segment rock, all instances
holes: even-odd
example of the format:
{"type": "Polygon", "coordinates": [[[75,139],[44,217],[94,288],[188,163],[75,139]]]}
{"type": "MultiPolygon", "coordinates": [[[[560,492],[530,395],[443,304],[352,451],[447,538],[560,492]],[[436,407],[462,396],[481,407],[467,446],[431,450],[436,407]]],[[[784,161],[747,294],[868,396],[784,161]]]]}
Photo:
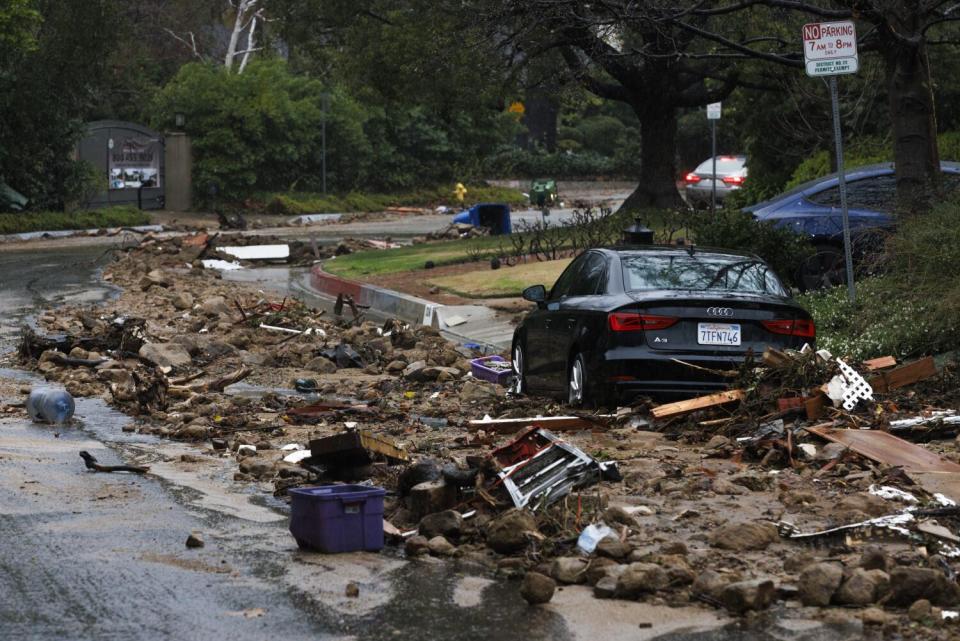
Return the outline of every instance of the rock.
{"type": "Polygon", "coordinates": [[[256,457],[249,457],[239,463],[239,470],[243,473],[259,479],[274,476],[274,469],[272,464],[268,462],[260,460],[256,457]]]}
{"type": "Polygon", "coordinates": [[[158,269],[156,269],[149,272],[141,278],[139,283],[141,291],[147,291],[151,286],[170,287],[170,280],[164,272],[158,269]]]}
{"type": "Polygon", "coordinates": [[[932,605],[944,607],[952,606],[960,602],[960,596],[957,585],[949,580],[942,571],[935,569],[899,566],[893,569],[890,574],[891,595],[886,604],[898,607],[908,607],[918,600],[923,599],[930,601],[932,605]]]}
{"type": "Polygon", "coordinates": [[[186,440],[203,440],[208,438],[210,431],[209,427],[201,423],[191,423],[191,424],[184,426],[175,432],[175,436],[179,439],[186,440]]]}
{"type": "Polygon", "coordinates": [[[630,564],[618,578],[616,591],[618,595],[628,597],[636,597],[644,593],[657,591],[666,587],[669,583],[669,579],[665,570],[657,564],[639,562],[630,564]]]}
{"type": "Polygon", "coordinates": [[[199,548],[204,547],[205,544],[202,533],[198,531],[192,531],[188,536],[185,543],[187,548],[199,548]]]}
{"type": "Polygon", "coordinates": [[[594,596],[601,599],[608,598],[613,598],[617,595],[618,577],[610,576],[605,576],[598,581],[594,586],[594,596]]]}
{"type": "Polygon", "coordinates": [[[889,576],[885,571],[877,569],[871,570],[860,568],[855,568],[849,574],[833,597],[833,601],[840,605],[853,605],[862,606],[871,604],[876,602],[888,592],[890,580],[889,576]]]}
{"type": "Polygon", "coordinates": [[[729,581],[716,571],[708,569],[704,571],[696,578],[691,587],[691,593],[694,595],[699,595],[707,597],[713,600],[720,600],[723,592],[729,581]]]}
{"type": "Polygon", "coordinates": [[[787,557],[784,562],[783,566],[785,572],[792,574],[798,573],[816,561],[816,557],[810,552],[805,549],[787,557]]]}
{"type": "Polygon", "coordinates": [[[521,585],[520,592],[521,596],[531,605],[535,605],[547,603],[552,599],[556,588],[556,583],[553,579],[538,572],[527,572],[521,585]]]}
{"type": "Polygon", "coordinates": [[[557,582],[565,584],[577,584],[585,582],[586,578],[586,572],[588,563],[587,559],[580,557],[561,557],[554,559],[551,568],[551,575],[557,582]]]}
{"type": "Polygon", "coordinates": [[[226,315],[230,314],[231,310],[224,297],[220,296],[214,296],[204,300],[201,304],[201,312],[208,316],[213,316],[226,315]]]}
{"type": "Polygon", "coordinates": [[[405,553],[409,556],[415,556],[429,552],[429,541],[425,536],[415,535],[406,540],[404,547],[405,553]]]}
{"type": "Polygon", "coordinates": [[[620,541],[619,537],[615,535],[609,535],[601,540],[597,545],[595,551],[598,556],[600,556],[618,560],[623,559],[631,552],[631,547],[625,543],[620,541]]]}
{"type": "Polygon", "coordinates": [[[419,534],[429,539],[439,535],[450,538],[459,538],[463,525],[463,519],[459,512],[452,510],[445,510],[443,511],[429,514],[421,519],[418,529],[419,534]]]}
{"type": "Polygon", "coordinates": [[[346,585],[345,592],[345,596],[349,598],[355,598],[359,597],[359,587],[356,583],[351,581],[346,585]]]}
{"type": "Polygon", "coordinates": [[[860,615],[863,625],[868,626],[874,625],[878,626],[882,626],[889,622],[892,617],[885,612],[881,608],[875,607],[871,607],[863,610],[860,615]]]}
{"type": "Polygon", "coordinates": [[[773,601],[776,594],[776,588],[774,582],[769,579],[756,579],[737,582],[726,585],[721,592],[721,600],[727,610],[735,614],[741,614],[749,610],[762,610],[768,608],[773,601]]]}
{"type": "Polygon", "coordinates": [[[615,561],[609,558],[595,558],[590,561],[586,571],[586,582],[591,585],[594,585],[602,578],[609,575],[612,568],[620,568],[621,566],[615,561]]]}
{"type": "Polygon", "coordinates": [[[519,551],[526,547],[530,538],[527,534],[539,532],[535,519],[529,512],[513,508],[491,521],[487,528],[486,537],[487,545],[496,552],[507,554],[519,551]]]}
{"type": "Polygon", "coordinates": [[[713,531],[709,538],[710,544],[715,547],[740,552],[750,550],[763,550],[771,543],[779,539],[777,527],[770,523],[734,522],[725,525],[713,531]]]}
{"type": "Polygon", "coordinates": [[[752,472],[746,472],[732,476],[728,479],[730,483],[744,487],[754,492],[764,491],[770,487],[772,478],[767,474],[752,472]]]}
{"type": "Polygon", "coordinates": [[[395,374],[401,373],[407,367],[406,363],[400,360],[394,360],[387,364],[385,369],[388,373],[395,374]]]}
{"type": "Polygon", "coordinates": [[[863,552],[860,559],[860,567],[870,571],[876,569],[889,572],[890,568],[894,565],[892,561],[884,549],[878,546],[869,546],[863,552]]]}
{"type": "Polygon", "coordinates": [[[481,402],[485,402],[497,399],[499,396],[498,389],[494,384],[472,379],[465,382],[462,387],[459,396],[461,403],[481,402]]]}
{"type": "Polygon", "coordinates": [[[843,455],[848,449],[848,447],[842,444],[832,442],[827,444],[818,451],[815,458],[816,460],[826,462],[836,459],[843,455]]]}
{"type": "Polygon", "coordinates": [[[828,605],[839,587],[843,577],[843,568],[839,563],[822,562],[811,565],[804,569],[799,578],[799,597],[803,604],[809,606],[824,606],[828,605]]]}
{"type": "Polygon", "coordinates": [[[138,354],[142,358],[162,368],[175,368],[188,366],[193,362],[187,349],[181,345],[174,343],[145,343],[139,350],[138,354]]]}
{"type": "Polygon", "coordinates": [[[851,520],[862,520],[856,516],[860,513],[866,517],[877,517],[885,515],[890,512],[890,504],[885,500],[876,496],[864,493],[847,495],[833,506],[832,512],[843,520],[840,522],[851,522],[851,520]]]}
{"type": "Polygon", "coordinates": [[[322,374],[331,374],[337,372],[337,367],[335,363],[326,357],[318,356],[311,359],[304,365],[305,369],[322,374]]]}
{"type": "Polygon", "coordinates": [[[618,506],[610,506],[602,514],[601,520],[609,526],[621,525],[636,529],[639,528],[639,524],[633,516],[623,508],[618,506]]]}
{"type": "Polygon", "coordinates": [[[415,485],[410,491],[409,498],[409,507],[416,517],[421,519],[427,515],[446,510],[455,505],[457,501],[457,491],[455,487],[447,484],[444,479],[428,481],[415,485]]]}
{"type": "Polygon", "coordinates": [[[654,559],[655,562],[665,568],[671,585],[688,585],[693,583],[697,576],[684,557],[679,555],[660,555],[654,559]]]}
{"type": "Polygon", "coordinates": [[[459,378],[461,374],[460,370],[452,367],[430,366],[422,370],[421,375],[425,378],[423,380],[445,382],[451,380],[455,380],[459,378]]]}
{"type": "Polygon", "coordinates": [[[428,548],[431,554],[438,556],[451,556],[456,552],[456,547],[452,544],[443,536],[436,536],[428,540],[428,548]]]}
{"type": "Polygon", "coordinates": [[[907,610],[907,615],[911,621],[915,621],[918,623],[930,618],[933,608],[930,603],[930,602],[925,599],[919,599],[914,601],[909,610],[907,610]]]}
{"type": "Polygon", "coordinates": [[[187,310],[192,309],[195,301],[192,295],[188,292],[179,292],[172,298],[172,303],[175,308],[179,310],[187,310]]]}
{"type": "Polygon", "coordinates": [[[409,364],[403,370],[402,375],[405,379],[416,382],[422,382],[426,380],[424,376],[423,371],[427,368],[427,364],[425,360],[420,360],[409,364]]]}
{"type": "Polygon", "coordinates": [[[676,555],[685,556],[689,554],[688,546],[683,541],[674,541],[665,544],[660,550],[661,554],[668,555],[676,555]]]}

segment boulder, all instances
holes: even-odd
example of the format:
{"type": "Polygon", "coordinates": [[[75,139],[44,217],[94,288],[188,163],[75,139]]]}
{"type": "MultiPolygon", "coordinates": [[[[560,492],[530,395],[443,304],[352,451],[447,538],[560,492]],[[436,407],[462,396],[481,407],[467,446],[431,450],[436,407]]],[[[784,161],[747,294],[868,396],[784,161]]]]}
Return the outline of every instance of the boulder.
{"type": "Polygon", "coordinates": [[[587,559],[580,557],[560,557],[553,560],[551,567],[551,575],[558,583],[567,584],[577,584],[586,582],[586,572],[588,564],[587,559]]]}
{"type": "Polygon", "coordinates": [[[832,599],[836,604],[862,606],[874,603],[881,599],[889,591],[890,577],[885,571],[879,569],[867,570],[863,568],[855,568],[847,576],[832,599]]]}
{"type": "Polygon", "coordinates": [[[430,514],[421,519],[418,529],[419,534],[430,539],[437,536],[442,536],[455,539],[460,536],[463,525],[463,519],[460,513],[454,510],[446,510],[430,514]]]}
{"type": "Polygon", "coordinates": [[[594,596],[601,599],[608,598],[613,598],[617,595],[618,577],[610,576],[605,576],[598,581],[594,586],[594,596]]]}
{"type": "Polygon", "coordinates": [[[187,310],[192,309],[195,302],[193,296],[188,292],[179,292],[173,296],[172,303],[177,310],[187,310]]]}
{"type": "Polygon", "coordinates": [[[839,563],[821,562],[810,565],[804,569],[799,578],[798,586],[800,599],[805,606],[824,606],[828,605],[839,587],[843,578],[843,568],[839,563]]]}
{"type": "Polygon", "coordinates": [[[694,595],[707,597],[713,600],[720,600],[724,589],[728,585],[729,581],[716,571],[707,568],[696,578],[691,587],[691,593],[694,595]]]}
{"type": "Polygon", "coordinates": [[[409,364],[403,369],[402,376],[406,379],[415,382],[422,382],[427,380],[423,372],[427,369],[427,364],[425,360],[420,360],[409,364]]]}
{"type": "Polygon", "coordinates": [[[600,579],[611,574],[613,568],[627,567],[621,566],[615,561],[609,558],[596,558],[591,560],[586,571],[586,582],[591,585],[595,585],[600,579]]]}
{"type": "Polygon", "coordinates": [[[655,592],[666,587],[669,583],[669,579],[665,570],[657,564],[639,562],[630,564],[619,577],[617,583],[617,594],[626,597],[636,597],[644,593],[655,592]]]}
{"type": "Polygon", "coordinates": [[[521,585],[520,594],[529,604],[534,605],[548,603],[553,597],[556,587],[556,583],[553,579],[538,572],[527,572],[521,585]]]}
{"type": "Polygon", "coordinates": [[[615,525],[621,525],[636,529],[639,528],[639,524],[635,518],[623,508],[618,506],[609,506],[603,513],[601,519],[602,521],[612,527],[615,525]]]}
{"type": "Polygon", "coordinates": [[[922,622],[931,618],[932,610],[932,605],[929,600],[921,599],[913,603],[908,610],[908,617],[911,621],[918,622],[922,622]]]}
{"type": "Polygon", "coordinates": [[[893,564],[889,556],[883,548],[878,546],[869,546],[862,552],[859,564],[863,568],[867,570],[881,570],[889,572],[893,564]]]}
{"type": "Polygon", "coordinates": [[[960,602],[960,594],[958,594],[958,586],[947,578],[942,571],[936,569],[900,566],[893,569],[890,574],[891,595],[886,604],[898,607],[908,607],[918,600],[925,599],[929,601],[934,605],[944,607],[953,606],[960,602]]]}
{"type": "Polygon", "coordinates": [[[187,548],[199,548],[204,547],[205,544],[202,533],[198,531],[192,531],[188,536],[186,540],[185,544],[187,548]]]}
{"type": "Polygon", "coordinates": [[[751,550],[763,550],[771,543],[778,540],[779,536],[776,526],[770,523],[740,522],[734,522],[722,526],[711,533],[709,539],[711,545],[718,548],[739,552],[751,550]]]}
{"type": "Polygon", "coordinates": [[[432,481],[427,481],[416,485],[411,488],[409,496],[409,506],[416,518],[422,518],[430,514],[446,510],[455,505],[457,501],[457,491],[455,487],[447,484],[444,479],[432,481]]]}
{"type": "Polygon", "coordinates": [[[140,349],[138,353],[140,357],[162,368],[175,368],[188,366],[193,362],[187,349],[181,345],[174,343],[145,343],[140,349]]]}
{"type": "Polygon", "coordinates": [[[406,540],[404,547],[405,553],[409,556],[415,556],[427,553],[429,552],[429,541],[425,536],[415,535],[406,540]]]}
{"type": "Polygon", "coordinates": [[[498,389],[494,384],[481,381],[468,379],[462,386],[459,397],[462,403],[481,402],[485,402],[495,400],[499,397],[498,389]]]}
{"type": "Polygon", "coordinates": [[[214,296],[204,300],[201,304],[201,312],[208,316],[228,315],[231,311],[230,307],[223,296],[214,296]]]}
{"type": "Polygon", "coordinates": [[[623,542],[615,535],[611,534],[599,541],[596,547],[595,551],[598,556],[605,557],[618,560],[623,559],[631,552],[631,547],[627,544],[623,542]]]}
{"type": "Polygon", "coordinates": [[[731,613],[740,614],[750,610],[762,610],[768,608],[773,601],[776,594],[776,588],[774,582],[769,579],[755,579],[727,584],[721,591],[721,600],[725,608],[731,613]]]}
{"type": "Polygon", "coordinates": [[[337,367],[335,363],[326,357],[318,356],[311,359],[304,365],[305,369],[322,374],[331,374],[337,372],[337,367]]]}
{"type": "Polygon", "coordinates": [[[456,547],[452,544],[443,536],[436,536],[428,540],[428,548],[431,554],[438,556],[452,556],[456,551],[456,547]]]}
{"type": "Polygon", "coordinates": [[[488,546],[495,551],[503,554],[507,554],[519,551],[526,547],[530,539],[530,534],[539,534],[536,521],[530,512],[513,508],[494,519],[488,524],[486,532],[486,541],[488,546]]]}

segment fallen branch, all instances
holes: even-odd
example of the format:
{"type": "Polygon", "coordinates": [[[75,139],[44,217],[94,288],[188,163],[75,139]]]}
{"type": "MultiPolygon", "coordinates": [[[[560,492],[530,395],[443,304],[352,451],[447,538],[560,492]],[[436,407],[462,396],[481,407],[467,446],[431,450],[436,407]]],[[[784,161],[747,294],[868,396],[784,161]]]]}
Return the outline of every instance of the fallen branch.
{"type": "Polygon", "coordinates": [[[674,358],[670,358],[674,362],[689,367],[696,370],[705,372],[725,378],[736,378],[739,376],[739,372],[732,370],[720,370],[708,368],[686,362],[682,360],[674,358]]]}
{"type": "Polygon", "coordinates": [[[105,358],[101,359],[84,359],[71,357],[58,353],[48,353],[46,359],[58,364],[69,366],[81,366],[94,368],[110,360],[105,358]]]}
{"type": "Polygon", "coordinates": [[[80,455],[84,460],[86,468],[96,472],[112,473],[113,472],[127,472],[143,474],[149,471],[149,467],[145,466],[117,465],[105,465],[99,464],[94,456],[85,451],[80,451],[80,455]]]}
{"type": "Polygon", "coordinates": [[[195,383],[188,385],[171,385],[168,389],[168,393],[172,396],[179,398],[183,398],[188,397],[194,394],[214,391],[215,392],[222,392],[226,386],[239,382],[248,376],[253,372],[248,366],[243,366],[234,372],[213,380],[201,383],[195,383]]]}

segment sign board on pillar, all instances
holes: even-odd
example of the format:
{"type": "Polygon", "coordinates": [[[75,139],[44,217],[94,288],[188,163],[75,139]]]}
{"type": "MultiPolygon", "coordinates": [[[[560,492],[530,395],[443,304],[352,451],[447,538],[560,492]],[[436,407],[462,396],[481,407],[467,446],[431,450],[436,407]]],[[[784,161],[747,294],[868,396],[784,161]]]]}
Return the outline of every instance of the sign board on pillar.
{"type": "Polygon", "coordinates": [[[841,22],[811,23],[803,26],[803,42],[805,66],[807,75],[812,77],[827,76],[856,73],[859,67],[855,24],[851,21],[839,21],[841,22]]]}
{"type": "Polygon", "coordinates": [[[715,102],[707,105],[707,116],[708,120],[719,120],[721,117],[721,110],[722,102],[715,102]]]}

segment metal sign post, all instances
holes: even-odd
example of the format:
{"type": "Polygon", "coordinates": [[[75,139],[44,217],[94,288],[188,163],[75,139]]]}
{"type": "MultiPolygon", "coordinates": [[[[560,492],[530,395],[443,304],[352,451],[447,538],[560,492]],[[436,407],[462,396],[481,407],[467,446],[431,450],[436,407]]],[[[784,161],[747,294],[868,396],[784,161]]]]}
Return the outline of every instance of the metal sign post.
{"type": "Polygon", "coordinates": [[[711,130],[712,148],[711,157],[712,161],[711,192],[711,214],[715,216],[716,210],[716,186],[717,174],[716,161],[717,157],[716,138],[716,124],[721,116],[721,102],[713,103],[707,105],[707,117],[711,124],[711,130]]]}
{"type": "Polygon", "coordinates": [[[813,77],[829,76],[832,108],[833,130],[835,142],[838,182],[841,203],[846,274],[849,300],[854,303],[856,295],[853,270],[852,249],[843,158],[842,136],[839,109],[837,75],[856,73],[859,66],[855,25],[851,20],[841,22],[804,24],[803,34],[805,66],[807,75],[813,77]]]}

